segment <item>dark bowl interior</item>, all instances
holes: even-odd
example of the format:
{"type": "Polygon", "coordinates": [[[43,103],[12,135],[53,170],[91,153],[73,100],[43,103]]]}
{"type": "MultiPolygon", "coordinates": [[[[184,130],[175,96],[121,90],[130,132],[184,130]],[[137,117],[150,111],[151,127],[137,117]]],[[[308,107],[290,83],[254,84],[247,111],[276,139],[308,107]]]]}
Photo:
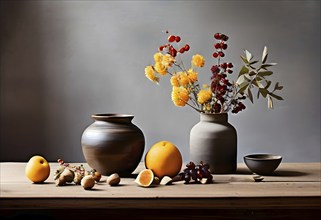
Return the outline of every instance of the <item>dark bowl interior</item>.
{"type": "Polygon", "coordinates": [[[247,155],[243,158],[245,163],[250,170],[254,173],[261,175],[272,175],[273,173],[277,168],[281,162],[282,161],[282,157],[278,155],[268,154],[250,154],[252,155],[247,155]]]}

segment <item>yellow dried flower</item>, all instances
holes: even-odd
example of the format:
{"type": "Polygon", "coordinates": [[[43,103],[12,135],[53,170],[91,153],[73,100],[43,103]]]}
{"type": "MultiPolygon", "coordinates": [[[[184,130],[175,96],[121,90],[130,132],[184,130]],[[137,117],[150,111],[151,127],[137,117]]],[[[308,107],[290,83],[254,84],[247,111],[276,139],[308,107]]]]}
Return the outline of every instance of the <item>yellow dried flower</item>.
{"type": "Polygon", "coordinates": [[[162,61],[161,61],[163,65],[167,67],[167,68],[171,66],[173,66],[171,65],[175,62],[175,58],[170,55],[171,54],[167,54],[163,56],[162,57],[162,61]]]}
{"type": "Polygon", "coordinates": [[[167,74],[167,70],[166,66],[165,66],[160,62],[156,62],[154,66],[154,68],[160,75],[165,76],[167,74]]]}
{"type": "Polygon", "coordinates": [[[170,82],[172,86],[179,87],[180,86],[179,82],[178,77],[177,75],[173,75],[170,80],[170,82]]]}
{"type": "Polygon", "coordinates": [[[207,103],[203,105],[203,108],[202,108],[204,112],[210,112],[211,108],[211,107],[210,103],[207,103]]]}
{"type": "Polygon", "coordinates": [[[153,82],[157,83],[157,85],[159,81],[159,77],[155,75],[155,72],[152,66],[146,66],[145,70],[145,74],[147,78],[153,82]]]}
{"type": "Polygon", "coordinates": [[[207,102],[211,99],[212,95],[212,92],[209,90],[200,90],[198,94],[197,93],[198,100],[197,98],[198,103],[203,104],[207,102]]]}
{"type": "Polygon", "coordinates": [[[197,81],[198,79],[198,73],[194,71],[192,70],[194,69],[189,69],[188,72],[188,77],[191,83],[193,83],[197,81]]]}
{"type": "Polygon", "coordinates": [[[177,106],[181,106],[181,107],[185,106],[189,99],[189,94],[186,88],[182,87],[173,87],[172,94],[171,93],[173,103],[177,106]]]}
{"type": "Polygon", "coordinates": [[[188,85],[190,81],[189,80],[189,76],[188,78],[187,73],[183,72],[180,72],[178,73],[179,77],[179,81],[180,85],[184,86],[188,85]]]}
{"type": "Polygon", "coordinates": [[[160,62],[162,62],[163,56],[163,54],[159,52],[154,54],[154,59],[155,63],[160,62]]]}
{"type": "Polygon", "coordinates": [[[193,56],[192,59],[192,65],[198,67],[203,67],[205,63],[204,57],[201,55],[197,54],[193,56]]]}

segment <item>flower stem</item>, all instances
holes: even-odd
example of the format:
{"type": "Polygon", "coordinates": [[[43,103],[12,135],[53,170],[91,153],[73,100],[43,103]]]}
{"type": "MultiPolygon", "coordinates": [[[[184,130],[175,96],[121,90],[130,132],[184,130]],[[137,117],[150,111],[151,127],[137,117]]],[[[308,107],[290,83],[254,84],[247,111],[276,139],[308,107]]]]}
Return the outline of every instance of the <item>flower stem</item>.
{"type": "Polygon", "coordinates": [[[203,112],[203,111],[196,108],[190,104],[186,102],[187,105],[191,107],[195,110],[200,113],[203,112]]]}

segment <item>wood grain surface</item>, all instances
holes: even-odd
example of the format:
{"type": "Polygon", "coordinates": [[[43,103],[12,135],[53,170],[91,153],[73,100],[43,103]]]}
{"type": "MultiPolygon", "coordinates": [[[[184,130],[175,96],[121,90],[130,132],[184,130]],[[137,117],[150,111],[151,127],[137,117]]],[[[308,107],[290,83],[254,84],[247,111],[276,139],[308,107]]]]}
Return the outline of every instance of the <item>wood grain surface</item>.
{"type": "MultiPolygon", "coordinates": [[[[145,166],[141,163],[131,177],[121,178],[120,186],[112,187],[107,185],[106,180],[107,176],[103,176],[100,182],[91,190],[84,190],[81,186],[72,184],[58,187],[54,184],[53,175],[59,164],[50,162],[51,172],[50,176],[44,184],[33,184],[25,177],[24,170],[26,163],[0,163],[1,178],[0,193],[0,211],[5,217],[13,218],[15,214],[20,213],[33,215],[41,210],[51,217],[60,217],[61,213],[66,213],[60,210],[73,209],[80,213],[96,209],[96,214],[119,215],[119,211],[135,213],[139,219],[151,219],[144,218],[146,213],[153,215],[161,210],[164,215],[171,216],[175,219],[187,219],[216,217],[232,218],[237,215],[240,219],[252,217],[265,218],[267,213],[274,213],[275,217],[288,217],[295,218],[308,217],[312,220],[321,213],[321,163],[282,163],[272,176],[264,176],[263,182],[254,182],[253,175],[243,163],[238,164],[237,174],[219,175],[214,175],[214,184],[185,184],[180,181],[167,186],[160,186],[148,188],[139,187],[134,181],[137,174],[145,166]],[[176,217],[176,212],[182,213],[176,217]]],[[[88,169],[88,164],[82,164],[88,169]]],[[[73,163],[77,166],[82,163],[73,163]]],[[[161,219],[155,217],[152,219],[161,219]]]]}

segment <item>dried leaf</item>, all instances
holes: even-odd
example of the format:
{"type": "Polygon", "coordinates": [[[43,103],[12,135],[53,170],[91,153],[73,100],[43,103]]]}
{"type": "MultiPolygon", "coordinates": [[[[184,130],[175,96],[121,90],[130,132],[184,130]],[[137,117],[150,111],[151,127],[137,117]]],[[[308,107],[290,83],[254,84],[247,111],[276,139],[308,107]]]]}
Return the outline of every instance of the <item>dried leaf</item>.
{"type": "Polygon", "coordinates": [[[267,70],[267,67],[271,67],[272,66],[277,65],[277,63],[266,63],[268,64],[264,64],[260,67],[263,69],[267,70]]]}
{"type": "Polygon", "coordinates": [[[258,61],[253,61],[248,64],[252,65],[256,63],[258,63],[258,61]]]}
{"type": "Polygon", "coordinates": [[[245,82],[245,79],[244,75],[240,75],[242,76],[239,76],[236,82],[237,85],[240,85],[245,82]]]}
{"type": "Polygon", "coordinates": [[[253,55],[247,50],[245,50],[246,56],[247,61],[250,62],[250,61],[253,57],[253,55]]]}
{"type": "Polygon", "coordinates": [[[273,101],[271,97],[269,95],[268,97],[268,108],[273,109],[273,101]]]}
{"type": "Polygon", "coordinates": [[[240,86],[240,88],[238,92],[238,93],[243,94],[244,94],[244,92],[247,88],[249,84],[248,82],[242,82],[244,83],[240,84],[239,88],[240,86]]]}
{"type": "Polygon", "coordinates": [[[283,98],[279,96],[272,93],[269,94],[269,95],[278,100],[283,100],[283,98]]]}
{"type": "Polygon", "coordinates": [[[274,90],[276,90],[279,85],[279,82],[277,82],[274,87],[274,90]]]}
{"type": "Polygon", "coordinates": [[[268,80],[266,81],[267,83],[265,87],[265,89],[268,89],[271,84],[271,81],[268,80]]]}
{"type": "Polygon", "coordinates": [[[273,72],[271,71],[262,71],[257,74],[263,77],[266,76],[269,76],[273,74],[273,72]]]}
{"type": "Polygon", "coordinates": [[[243,61],[245,64],[249,64],[249,63],[245,57],[241,56],[240,56],[243,61]]]}
{"type": "Polygon", "coordinates": [[[275,85],[274,90],[279,90],[283,89],[283,86],[280,86],[278,81],[275,85]]]}
{"type": "Polygon", "coordinates": [[[257,85],[257,87],[261,88],[265,88],[263,84],[258,80],[255,80],[255,81],[257,85]]]}
{"type": "Polygon", "coordinates": [[[250,88],[249,87],[247,91],[248,95],[248,96],[251,102],[253,103],[253,96],[250,88]]]}
{"type": "Polygon", "coordinates": [[[249,69],[245,66],[243,66],[240,71],[239,74],[238,78],[239,76],[240,78],[240,76],[249,72],[249,69]]]}
{"type": "Polygon", "coordinates": [[[243,76],[245,77],[243,78],[249,82],[251,81],[251,79],[249,75],[250,74],[244,74],[243,76]]]}
{"type": "Polygon", "coordinates": [[[259,91],[262,95],[265,99],[268,93],[268,90],[267,90],[263,88],[261,89],[259,89],[259,91]]]}
{"type": "Polygon", "coordinates": [[[268,55],[268,50],[266,46],[265,46],[263,51],[262,58],[262,63],[264,64],[266,62],[268,55]]]}
{"type": "Polygon", "coordinates": [[[264,78],[257,75],[255,78],[256,81],[262,81],[264,78]]]}

